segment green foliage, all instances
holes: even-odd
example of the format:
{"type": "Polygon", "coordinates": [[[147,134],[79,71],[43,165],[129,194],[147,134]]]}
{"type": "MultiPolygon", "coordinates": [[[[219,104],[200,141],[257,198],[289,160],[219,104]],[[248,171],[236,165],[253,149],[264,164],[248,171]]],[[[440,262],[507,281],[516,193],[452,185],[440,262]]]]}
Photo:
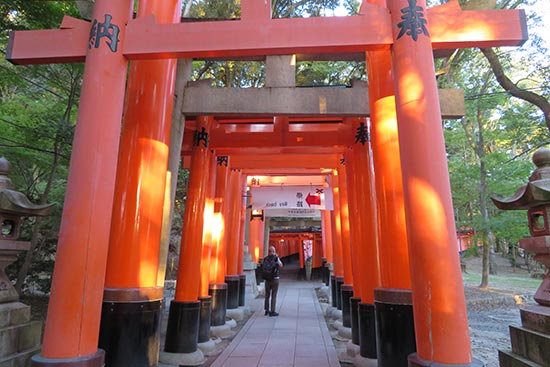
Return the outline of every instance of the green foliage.
{"type": "Polygon", "coordinates": [[[298,63],[296,73],[296,86],[349,86],[352,79],[359,79],[366,80],[366,71],[364,62],[350,62],[318,61],[314,62],[309,61],[298,63]]]}
{"type": "MultiPolygon", "coordinates": [[[[540,146],[550,145],[550,137],[541,111],[529,103],[510,96],[498,84],[484,56],[477,50],[458,50],[452,56],[437,61],[436,66],[439,71],[438,84],[442,87],[462,88],[465,92],[466,116],[460,120],[445,121],[444,126],[452,191],[457,225],[475,228],[484,244],[489,233],[494,235],[498,249],[515,253],[519,239],[529,235],[525,211],[500,211],[491,202],[489,196],[494,195],[505,197],[511,196],[517,188],[525,184],[535,167],[529,158],[540,146]],[[481,208],[486,205],[489,218],[484,218],[481,208]]],[[[540,39],[536,38],[520,48],[498,50],[499,59],[506,74],[520,88],[536,92],[548,98],[550,60],[541,58],[547,51],[540,39]]],[[[531,26],[535,25],[536,17],[528,16],[531,26]]],[[[542,3],[537,0],[524,3],[542,3]]]]}
{"type": "MultiPolygon", "coordinates": [[[[83,65],[71,65],[15,66],[0,57],[0,128],[2,132],[0,136],[0,156],[4,156],[10,161],[12,168],[10,176],[16,189],[23,192],[32,201],[37,203],[54,202],[55,206],[51,216],[44,218],[27,218],[22,231],[22,240],[29,240],[35,238],[31,267],[26,280],[26,288],[35,291],[48,293],[50,284],[50,279],[54,261],[71,149],[71,144],[76,116],[83,65]]],[[[44,28],[57,28],[65,14],[79,16],[73,1],[24,1],[8,0],[0,3],[0,49],[4,55],[9,30],[44,28]]],[[[18,269],[24,261],[25,253],[19,260],[8,269],[13,278],[17,278],[18,269]]]]}

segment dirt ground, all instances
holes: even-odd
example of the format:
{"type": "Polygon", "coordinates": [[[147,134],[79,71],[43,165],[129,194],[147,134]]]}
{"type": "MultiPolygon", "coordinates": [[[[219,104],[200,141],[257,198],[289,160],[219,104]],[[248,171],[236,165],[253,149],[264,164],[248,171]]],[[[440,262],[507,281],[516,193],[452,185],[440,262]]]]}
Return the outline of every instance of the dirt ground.
{"type": "Polygon", "coordinates": [[[474,358],[484,362],[487,367],[498,367],[498,350],[511,350],[509,331],[509,324],[521,325],[519,307],[523,304],[534,304],[533,296],[541,281],[540,279],[533,279],[526,270],[512,268],[510,261],[504,257],[497,254],[495,258],[497,265],[497,274],[489,276],[489,287],[486,291],[478,288],[481,277],[481,257],[476,257],[465,259],[466,271],[463,275],[473,353],[474,358]]]}

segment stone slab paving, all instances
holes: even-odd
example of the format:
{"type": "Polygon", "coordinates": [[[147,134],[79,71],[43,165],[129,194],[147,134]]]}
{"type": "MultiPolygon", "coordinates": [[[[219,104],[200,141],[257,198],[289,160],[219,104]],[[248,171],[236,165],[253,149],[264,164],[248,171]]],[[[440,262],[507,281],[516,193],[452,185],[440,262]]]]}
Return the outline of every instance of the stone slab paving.
{"type": "Polygon", "coordinates": [[[256,299],[253,305],[254,313],[238,334],[213,363],[211,367],[292,367],[340,367],[337,354],[316,295],[315,288],[320,286],[320,282],[297,282],[287,281],[283,279],[280,284],[277,303],[278,317],[264,316],[263,305],[263,299],[256,299]]]}

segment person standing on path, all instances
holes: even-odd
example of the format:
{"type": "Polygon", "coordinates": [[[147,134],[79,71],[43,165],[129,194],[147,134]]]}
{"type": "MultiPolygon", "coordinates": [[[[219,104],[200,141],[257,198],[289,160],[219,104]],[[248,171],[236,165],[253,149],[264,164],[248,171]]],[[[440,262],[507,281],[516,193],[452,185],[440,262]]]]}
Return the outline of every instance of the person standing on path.
{"type": "Polygon", "coordinates": [[[279,269],[283,267],[283,262],[279,259],[274,246],[269,246],[268,255],[263,259],[262,266],[262,276],[265,281],[265,298],[264,305],[265,315],[274,316],[280,315],[275,311],[277,294],[279,286],[279,269]]]}

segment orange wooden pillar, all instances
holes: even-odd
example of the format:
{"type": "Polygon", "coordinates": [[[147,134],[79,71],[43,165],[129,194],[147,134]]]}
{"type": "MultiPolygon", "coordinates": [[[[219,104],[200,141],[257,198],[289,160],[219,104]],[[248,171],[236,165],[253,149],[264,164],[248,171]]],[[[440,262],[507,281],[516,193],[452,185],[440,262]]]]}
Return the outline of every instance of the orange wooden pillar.
{"type": "Polygon", "coordinates": [[[211,314],[212,302],[212,298],[209,293],[211,257],[213,245],[214,213],[215,182],[216,164],[216,160],[213,151],[209,151],[208,156],[210,167],[207,173],[208,178],[207,185],[208,191],[205,198],[204,217],[204,221],[200,270],[200,282],[198,298],[200,302],[200,313],[199,322],[198,343],[207,343],[210,339],[211,314]]]}
{"type": "Polygon", "coordinates": [[[198,337],[200,304],[198,297],[200,291],[201,267],[205,201],[210,189],[208,182],[208,172],[211,168],[210,161],[210,155],[208,145],[210,128],[212,124],[212,116],[198,116],[192,152],[186,207],[184,217],[184,225],[180,253],[175,298],[170,305],[167,333],[164,351],[170,353],[194,353],[197,349],[198,337]]]}
{"type": "Polygon", "coordinates": [[[325,276],[324,280],[326,285],[330,285],[330,268],[333,267],[333,242],[331,220],[331,210],[322,210],[321,213],[322,235],[323,239],[323,252],[326,262],[324,272],[325,276]]]}
{"type": "Polygon", "coordinates": [[[240,280],[239,271],[239,253],[240,247],[239,243],[240,237],[240,229],[242,202],[242,175],[240,170],[231,170],[229,177],[229,185],[226,195],[226,200],[228,200],[228,216],[227,237],[227,270],[225,278],[225,282],[228,286],[227,299],[227,309],[234,309],[239,307],[239,284],[240,280]]]}
{"type": "Polygon", "coordinates": [[[332,263],[333,259],[332,258],[332,239],[331,226],[330,217],[331,213],[330,210],[322,210],[321,213],[321,221],[323,241],[323,252],[325,259],[326,257],[327,264],[332,263]]]}
{"type": "Polygon", "coordinates": [[[350,242],[352,262],[353,280],[354,284],[353,295],[350,299],[350,321],[352,332],[352,343],[360,346],[359,331],[359,304],[361,301],[361,293],[362,288],[360,285],[366,273],[366,269],[362,268],[360,259],[358,255],[359,251],[359,246],[363,246],[364,238],[363,230],[360,226],[359,220],[360,210],[357,200],[357,190],[362,189],[357,185],[354,165],[353,152],[350,148],[345,154],[345,163],[346,168],[348,193],[350,232],[350,242]]]}
{"type": "Polygon", "coordinates": [[[353,295],[353,272],[350,233],[349,202],[348,193],[348,184],[345,158],[342,158],[340,165],[338,168],[340,212],[342,235],[342,253],[344,280],[341,288],[341,292],[340,296],[342,300],[342,323],[344,327],[351,328],[351,314],[350,299],[353,295]]]}
{"type": "Polygon", "coordinates": [[[360,355],[367,358],[376,358],[376,329],[374,307],[374,289],[381,285],[378,240],[376,204],[374,185],[374,174],[371,156],[369,127],[365,120],[361,119],[354,122],[355,134],[355,142],[352,155],[353,160],[354,180],[356,188],[355,192],[358,211],[359,227],[363,232],[360,238],[363,242],[357,248],[357,255],[360,269],[365,270],[361,275],[361,282],[356,285],[361,296],[361,301],[359,305],[359,331],[360,355]]]}
{"type": "Polygon", "coordinates": [[[375,177],[379,230],[381,273],[382,286],[386,288],[393,288],[410,289],[411,285],[409,266],[408,246],[403,198],[403,190],[399,149],[393,80],[391,76],[391,55],[389,51],[372,51],[367,53],[369,84],[369,95],[371,110],[371,144],[373,152],[373,162],[376,173],[375,177]]]}
{"type": "Polygon", "coordinates": [[[337,309],[341,310],[341,286],[344,281],[344,270],[342,248],[342,232],[341,225],[340,204],[338,172],[337,170],[333,170],[333,172],[329,179],[333,194],[333,202],[334,208],[331,214],[331,227],[333,247],[333,264],[334,274],[331,278],[332,306],[337,307],[337,309]]]}
{"type": "Polygon", "coordinates": [[[213,246],[211,254],[210,269],[210,278],[209,293],[212,298],[211,326],[220,326],[225,324],[227,305],[227,285],[225,282],[225,278],[227,266],[227,255],[226,240],[228,232],[227,225],[229,219],[227,214],[228,200],[226,193],[228,187],[229,165],[229,156],[218,156],[216,159],[216,178],[214,208],[214,216],[213,223],[215,227],[213,230],[213,246]]]}
{"type": "MultiPolygon", "coordinates": [[[[164,191],[157,188],[166,186],[166,173],[170,139],[171,117],[176,60],[149,60],[131,62],[117,172],[111,229],[100,332],[99,346],[106,351],[106,366],[114,366],[126,363],[138,365],[158,360],[158,348],[160,344],[160,326],[156,320],[160,318],[163,289],[157,282],[164,199],[164,191]],[[130,344],[127,340],[128,335],[136,335],[130,344]],[[146,353],[134,353],[138,350],[146,350],[146,353]],[[149,348],[155,344],[157,348],[149,348]]],[[[160,1],[149,0],[139,2],[138,17],[154,14],[160,23],[172,23],[179,20],[181,12],[180,0],[160,1]]]]}
{"type": "Polygon", "coordinates": [[[239,226],[239,240],[238,261],[239,287],[239,306],[245,306],[246,278],[244,271],[245,251],[247,256],[249,255],[248,250],[248,243],[245,246],[248,223],[248,216],[249,212],[247,208],[248,193],[247,188],[247,175],[242,174],[240,178],[242,187],[241,194],[241,206],[239,226]]]}
{"type": "Polygon", "coordinates": [[[392,61],[395,81],[396,105],[401,162],[403,179],[405,212],[411,262],[413,308],[416,333],[417,354],[409,356],[409,366],[427,366],[435,363],[443,365],[459,364],[466,365],[472,363],[472,358],[463,288],[456,241],[456,235],[437,87],[434,72],[433,57],[425,1],[394,0],[387,3],[391,14],[393,38],[392,61]]]}
{"type": "Polygon", "coordinates": [[[64,364],[74,366],[104,366],[104,351],[98,348],[98,340],[102,299],[110,229],[118,150],[126,80],[127,62],[123,56],[121,44],[125,36],[125,26],[131,14],[132,0],[122,0],[115,3],[107,0],[96,0],[92,18],[105,28],[105,34],[96,34],[96,41],[87,49],[80,104],[74,138],[65,199],[48,310],[41,353],[32,358],[32,366],[50,366],[64,364]],[[112,37],[113,32],[117,32],[117,37],[112,37]]]}
{"type": "Polygon", "coordinates": [[[364,243],[363,231],[360,226],[360,208],[357,201],[357,190],[363,189],[356,184],[355,165],[353,154],[353,150],[349,149],[345,154],[345,166],[347,179],[349,216],[350,236],[350,249],[352,265],[353,283],[355,285],[354,290],[354,297],[361,297],[360,293],[362,289],[359,285],[365,276],[365,270],[367,269],[362,268],[360,259],[357,255],[359,251],[359,246],[364,243]]]}
{"type": "Polygon", "coordinates": [[[252,262],[258,263],[260,259],[261,253],[263,248],[264,234],[265,231],[264,218],[259,218],[251,217],[249,225],[249,250],[252,258],[252,262]]]}
{"type": "Polygon", "coordinates": [[[377,199],[381,280],[382,287],[375,290],[375,306],[377,341],[377,357],[380,365],[406,366],[408,355],[416,351],[408,247],[405,221],[401,172],[393,82],[391,70],[391,55],[389,51],[369,51],[367,55],[369,86],[369,98],[371,109],[371,143],[373,154],[377,199]]]}
{"type": "Polygon", "coordinates": [[[349,206],[348,203],[348,184],[347,175],[345,167],[345,161],[343,161],[338,169],[338,185],[339,191],[338,195],[339,199],[340,216],[341,226],[342,252],[342,263],[343,267],[344,283],[351,285],[353,284],[353,277],[351,257],[350,236],[349,206]]]}

